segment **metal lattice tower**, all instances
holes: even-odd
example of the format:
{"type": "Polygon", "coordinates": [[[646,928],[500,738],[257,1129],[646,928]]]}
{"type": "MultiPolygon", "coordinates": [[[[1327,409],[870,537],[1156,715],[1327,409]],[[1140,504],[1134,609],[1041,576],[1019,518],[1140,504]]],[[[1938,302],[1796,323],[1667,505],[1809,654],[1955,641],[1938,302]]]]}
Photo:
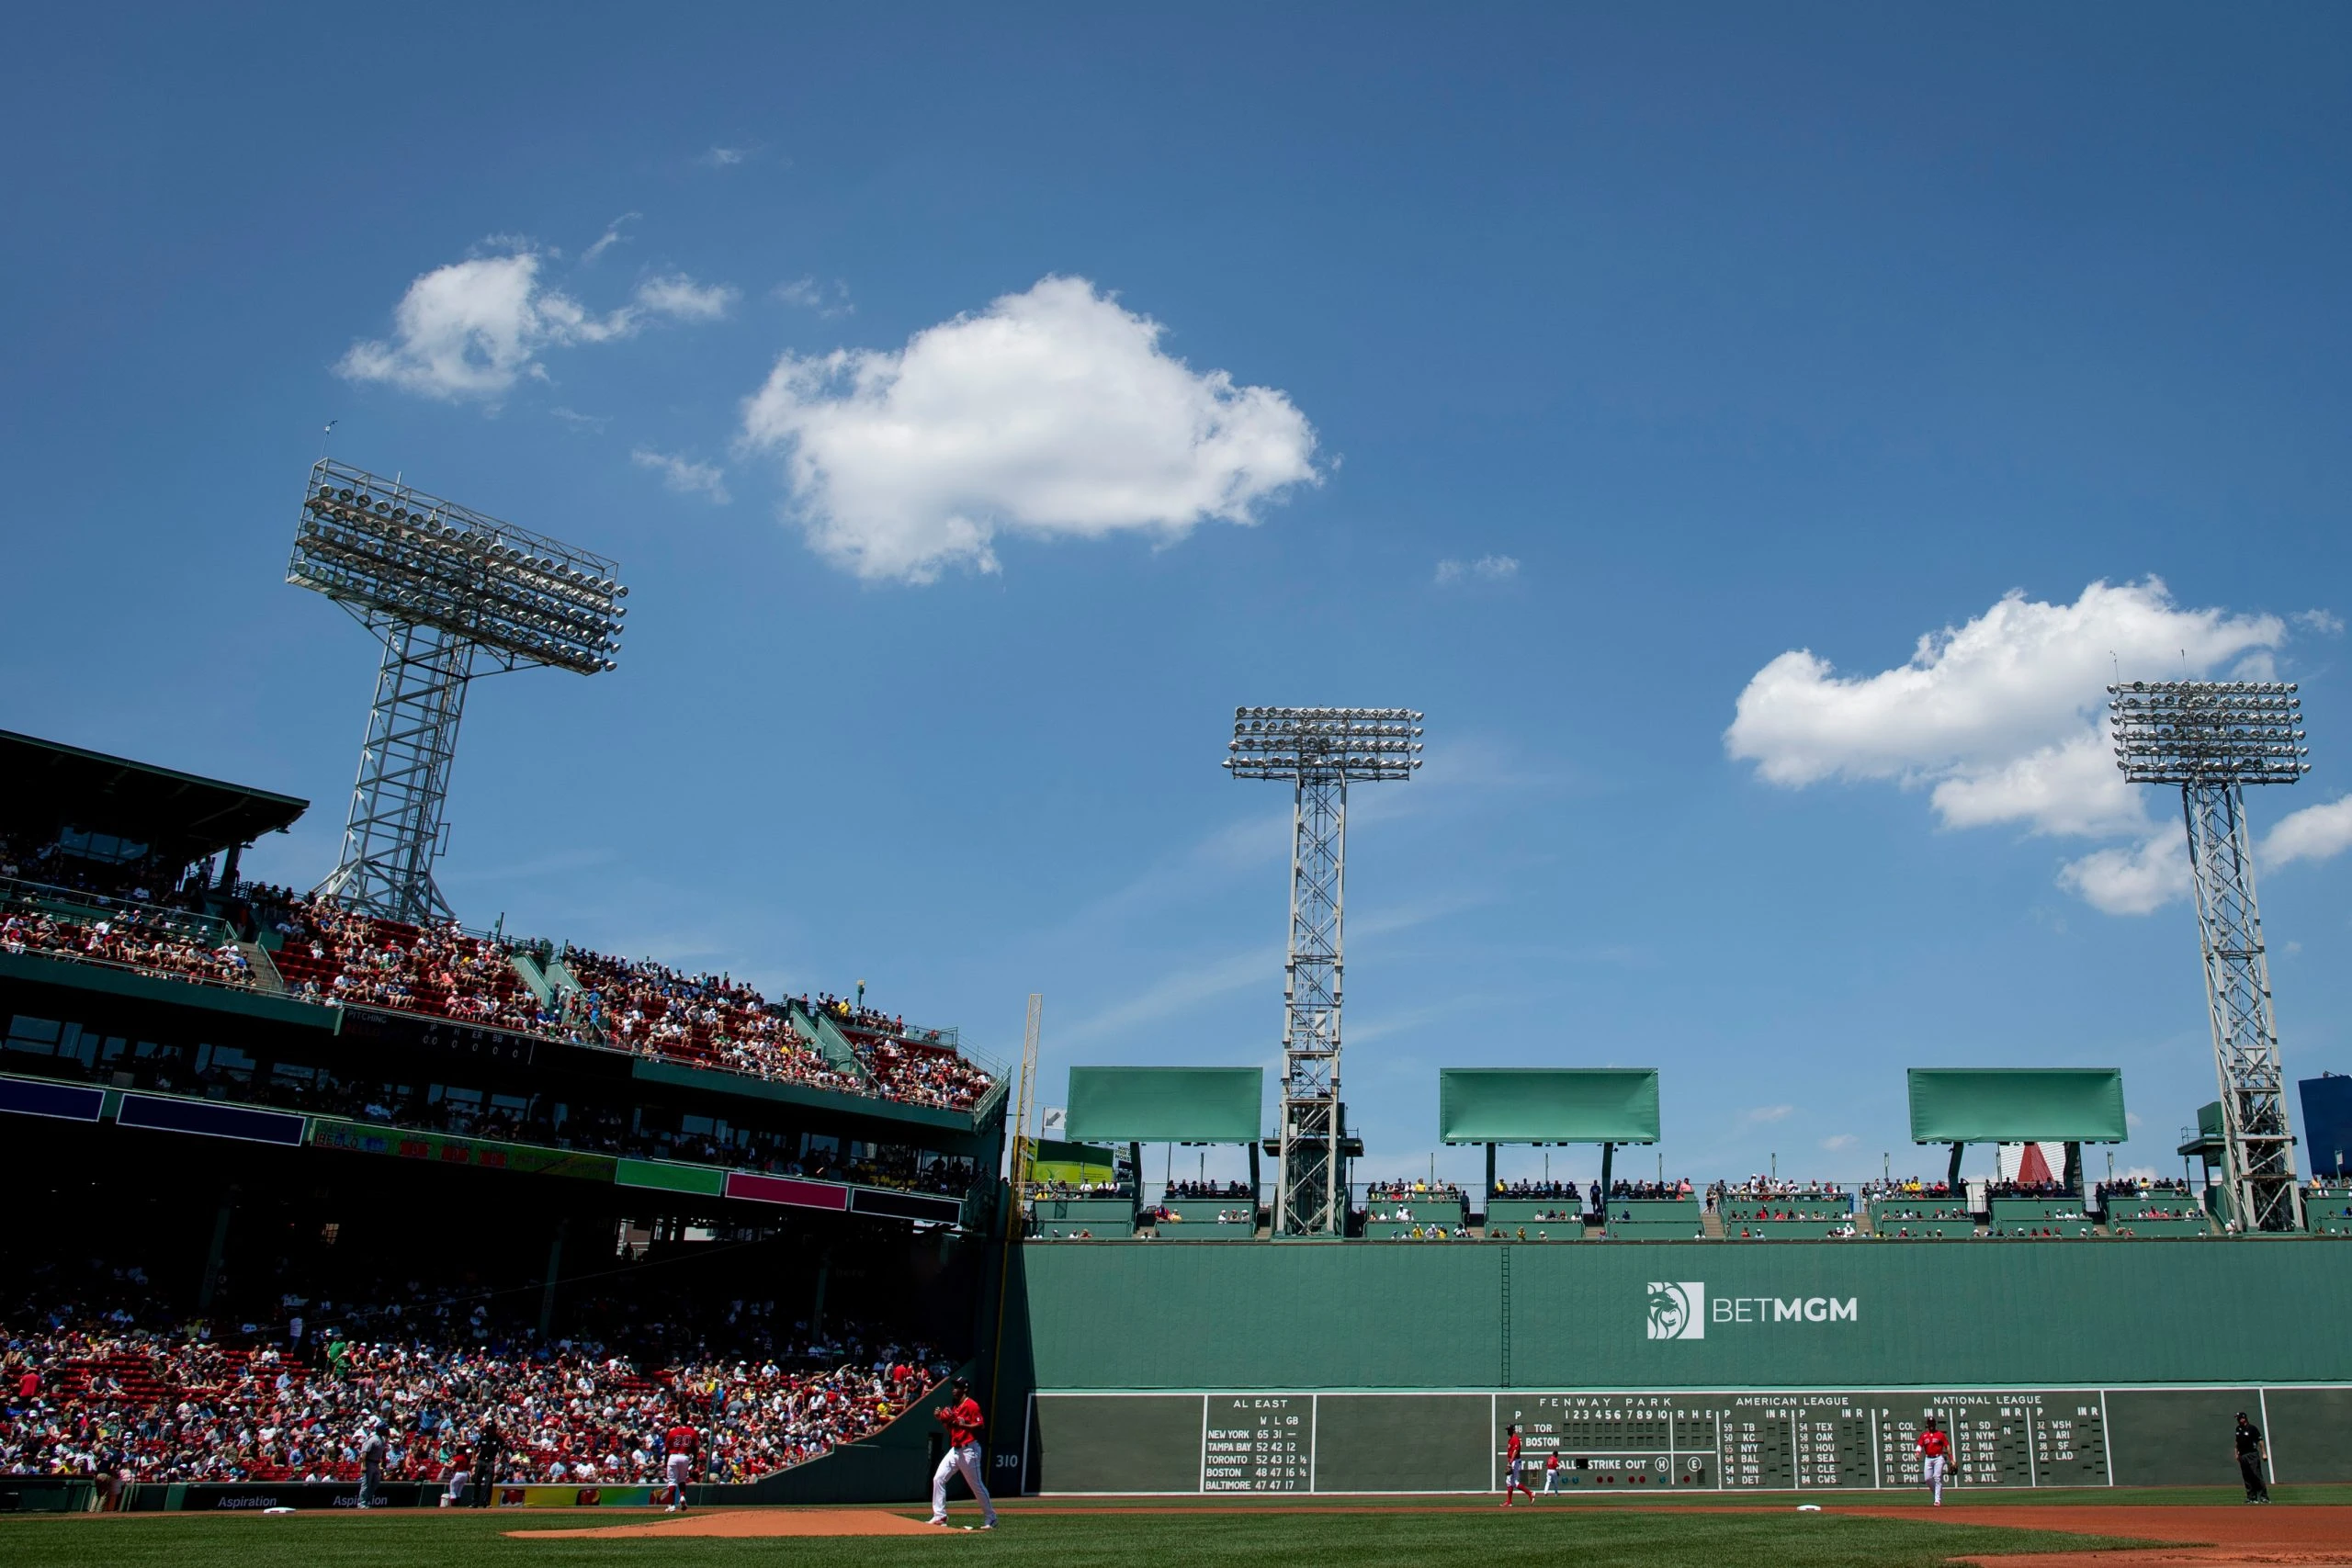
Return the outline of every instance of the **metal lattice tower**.
{"type": "Polygon", "coordinates": [[[1409,778],[1421,765],[1421,712],[1407,709],[1318,708],[1238,708],[1225,767],[1237,778],[1289,780],[1295,790],[1291,912],[1286,973],[1279,1157],[1273,1229],[1278,1235],[1342,1235],[1348,1214],[1341,1147],[1340,1068],[1346,803],[1349,782],[1409,778]]]}
{"type": "Polygon", "coordinates": [[[2234,1221],[2245,1230],[2298,1231],[2303,1226],[2275,1016],[2256,892],[2253,851],[2243,792],[2246,784],[2292,784],[2309,770],[2296,686],[2290,682],[2129,682],[2109,687],[2116,758],[2128,781],[2181,787],[2223,1122],[2224,1175],[2234,1221]]]}
{"type": "Polygon", "coordinates": [[[311,470],[287,581],[333,598],[381,639],[384,650],[338,864],[315,891],[354,909],[416,925],[453,918],[432,868],[447,843],[445,804],[467,687],[476,673],[547,664],[585,674],[614,669],[627,589],[616,581],[614,562],[340,463],[322,459],[311,470]]]}

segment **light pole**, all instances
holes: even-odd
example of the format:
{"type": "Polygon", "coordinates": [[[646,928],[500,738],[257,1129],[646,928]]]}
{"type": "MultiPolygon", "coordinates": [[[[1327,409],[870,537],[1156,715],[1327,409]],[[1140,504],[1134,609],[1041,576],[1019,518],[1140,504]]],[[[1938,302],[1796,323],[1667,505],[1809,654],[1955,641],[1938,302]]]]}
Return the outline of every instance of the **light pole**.
{"type": "Polygon", "coordinates": [[[588,674],[614,670],[625,611],[615,562],[345,464],[321,459],[311,471],[286,581],[332,598],[380,638],[384,651],[338,863],[316,892],[366,914],[418,925],[452,917],[432,872],[447,841],[444,808],[465,694],[476,673],[544,665],[588,674]]]}
{"type": "Polygon", "coordinates": [[[1342,1235],[1346,1221],[1340,1076],[1346,797],[1348,783],[1408,779],[1421,765],[1421,713],[1404,708],[1237,707],[1225,765],[1235,778],[1286,781],[1294,786],[1291,917],[1287,953],[1279,1165],[1273,1230],[1284,1235],[1342,1235]]]}
{"type": "Polygon", "coordinates": [[[2129,783],[2177,785],[2181,789],[2222,1116],[2224,1175],[2234,1220],[2245,1231],[2300,1231],[2302,1219],[2265,948],[2256,902],[2253,847],[2245,810],[2245,785],[2296,783],[2309,769],[2296,685],[2278,682],[2165,682],[2110,685],[2110,723],[2117,761],[2129,783]]]}

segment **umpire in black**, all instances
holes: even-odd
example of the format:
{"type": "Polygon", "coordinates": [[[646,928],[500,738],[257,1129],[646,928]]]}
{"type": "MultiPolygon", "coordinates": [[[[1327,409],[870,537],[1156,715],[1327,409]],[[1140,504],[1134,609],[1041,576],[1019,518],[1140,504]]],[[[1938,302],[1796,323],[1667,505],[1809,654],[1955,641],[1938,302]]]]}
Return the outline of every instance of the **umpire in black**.
{"type": "Polygon", "coordinates": [[[502,1460],[502,1438],[494,1417],[485,1417],[473,1455],[474,1466],[471,1488],[473,1506],[481,1507],[492,1506],[496,1500],[495,1482],[497,1467],[502,1460]]]}
{"type": "Polygon", "coordinates": [[[2267,1485],[2265,1437],[2262,1430],[2251,1423],[2246,1413],[2242,1411],[2237,1414],[2233,1437],[2235,1452],[2248,1503],[2267,1504],[2270,1501],[2267,1485]]]}

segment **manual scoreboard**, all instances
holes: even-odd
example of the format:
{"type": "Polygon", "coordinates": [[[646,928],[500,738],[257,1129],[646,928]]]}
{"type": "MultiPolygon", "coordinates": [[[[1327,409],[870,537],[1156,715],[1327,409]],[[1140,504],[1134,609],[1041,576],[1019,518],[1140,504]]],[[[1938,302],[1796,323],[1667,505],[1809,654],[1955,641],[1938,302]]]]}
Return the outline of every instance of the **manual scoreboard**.
{"type": "Polygon", "coordinates": [[[2341,1388],[2131,1388],[1421,1393],[1038,1393],[1022,1468],[1028,1489],[1052,1493],[1433,1493],[1494,1490],[1501,1484],[1508,1428],[1518,1424],[1529,1484],[1576,1493],[1871,1490],[1922,1485],[1916,1438],[1931,1417],[1951,1438],[1948,1485],[1959,1488],[2085,1487],[2234,1481],[2226,1438],[2235,1410],[2247,1408],[2270,1435],[2274,1452],[2301,1461],[2281,1479],[2352,1479],[2352,1391],[2341,1388]]]}

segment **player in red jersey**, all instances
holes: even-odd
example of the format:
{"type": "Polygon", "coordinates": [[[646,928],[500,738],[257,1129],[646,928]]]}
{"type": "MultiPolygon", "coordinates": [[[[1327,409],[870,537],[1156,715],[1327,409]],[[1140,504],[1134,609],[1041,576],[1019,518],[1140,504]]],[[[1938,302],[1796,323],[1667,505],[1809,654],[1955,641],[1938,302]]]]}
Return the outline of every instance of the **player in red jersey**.
{"type": "Polygon", "coordinates": [[[960,1472],[984,1512],[982,1529],[994,1529],[998,1517],[981,1474],[981,1451],[978,1441],[983,1420],[981,1410],[970,1395],[968,1382],[962,1377],[955,1378],[949,1401],[933,1415],[948,1427],[947,1450],[933,1475],[932,1525],[947,1526],[946,1490],[950,1477],[960,1472]]]}
{"type": "Polygon", "coordinates": [[[1940,1506],[1946,1464],[1951,1451],[1950,1439],[1940,1429],[1936,1417],[1928,1416],[1916,1441],[1915,1447],[1921,1460],[1922,1476],[1931,1492],[1932,1506],[1940,1506]]]}
{"type": "Polygon", "coordinates": [[[1522,1474],[1522,1438],[1518,1424],[1511,1424],[1507,1430],[1505,1495],[1500,1506],[1507,1507],[1513,1506],[1512,1495],[1514,1492],[1525,1494],[1532,1501],[1536,1494],[1525,1483],[1522,1474]]]}
{"type": "Polygon", "coordinates": [[[691,1478],[695,1452],[698,1440],[696,1429],[682,1420],[664,1433],[667,1512],[684,1512],[686,1505],[686,1485],[691,1478]]]}

